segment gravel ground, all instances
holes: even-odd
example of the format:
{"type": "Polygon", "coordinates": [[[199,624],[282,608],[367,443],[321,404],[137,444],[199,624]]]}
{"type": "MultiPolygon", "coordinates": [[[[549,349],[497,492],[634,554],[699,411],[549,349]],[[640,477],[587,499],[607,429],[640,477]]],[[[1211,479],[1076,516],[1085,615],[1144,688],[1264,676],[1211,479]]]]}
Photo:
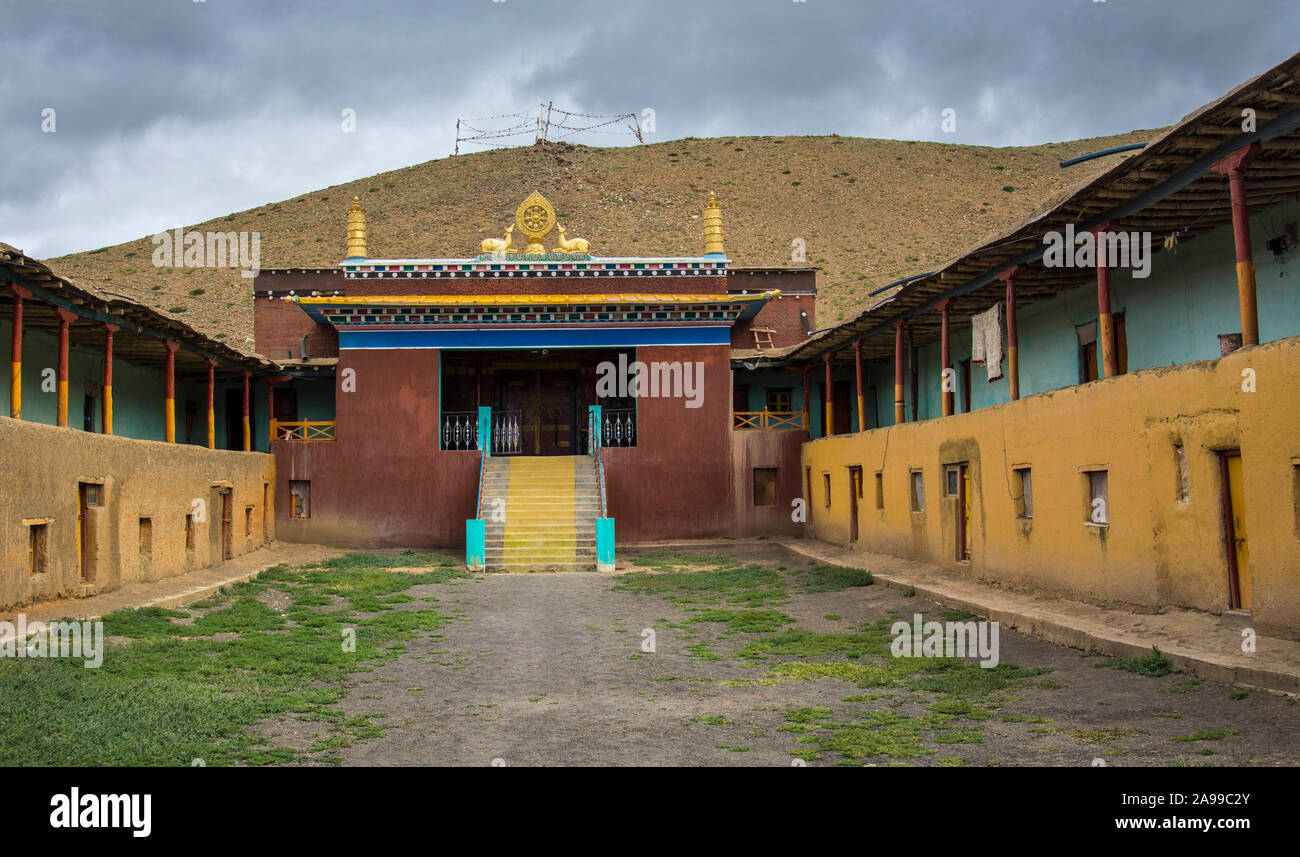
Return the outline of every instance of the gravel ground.
{"type": "MultiPolygon", "coordinates": [[[[991,695],[938,694],[905,686],[865,687],[833,677],[760,683],[781,660],[845,661],[842,657],[773,656],[761,661],[730,656],[731,652],[762,634],[725,634],[723,624],[681,624],[700,608],[651,594],[613,589],[630,565],[615,574],[486,575],[407,590],[414,598],[438,598],[433,607],[460,620],[406,643],[406,654],[354,676],[342,706],[348,717],[379,712],[384,735],[342,748],[346,765],[774,765],[809,764],[1091,765],[1099,758],[1109,765],[1294,765],[1300,762],[1300,711],[1292,698],[1194,680],[1177,673],[1156,678],[1102,667],[1103,657],[1005,632],[1001,633],[1001,661],[1044,671],[991,695]],[[973,702],[977,714],[922,734],[918,756],[849,754],[807,743],[835,727],[874,717],[915,723],[938,703],[973,702]],[[792,725],[797,709],[829,708],[814,718],[830,722],[830,729],[792,725]],[[642,631],[655,629],[655,652],[642,652],[642,631]],[[702,642],[715,654],[713,660],[687,648],[702,642]]],[[[882,586],[862,586],[826,592],[805,592],[787,571],[789,601],[766,607],[788,614],[809,631],[851,633],[860,623],[941,610],[933,604],[882,586]]],[[[776,546],[755,546],[700,552],[775,569],[802,569],[811,565],[776,546]]],[[[320,723],[279,720],[261,728],[279,745],[303,747],[320,736],[320,723]]]]}

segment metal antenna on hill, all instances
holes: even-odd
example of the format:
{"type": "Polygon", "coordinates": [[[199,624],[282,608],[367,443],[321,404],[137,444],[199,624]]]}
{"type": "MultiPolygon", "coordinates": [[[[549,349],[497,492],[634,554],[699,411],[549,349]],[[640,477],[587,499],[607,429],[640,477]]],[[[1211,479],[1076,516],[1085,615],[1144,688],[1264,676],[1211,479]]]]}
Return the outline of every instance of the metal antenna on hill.
{"type": "Polygon", "coordinates": [[[558,142],[577,135],[594,134],[625,134],[629,131],[604,129],[628,119],[632,120],[629,130],[639,143],[644,143],[637,114],[594,114],[573,112],[554,107],[553,102],[539,104],[537,110],[466,119],[457,118],[454,155],[458,155],[461,143],[480,145],[491,148],[528,146],[540,142],[558,142]],[[563,133],[552,134],[557,130],[563,133]]]}

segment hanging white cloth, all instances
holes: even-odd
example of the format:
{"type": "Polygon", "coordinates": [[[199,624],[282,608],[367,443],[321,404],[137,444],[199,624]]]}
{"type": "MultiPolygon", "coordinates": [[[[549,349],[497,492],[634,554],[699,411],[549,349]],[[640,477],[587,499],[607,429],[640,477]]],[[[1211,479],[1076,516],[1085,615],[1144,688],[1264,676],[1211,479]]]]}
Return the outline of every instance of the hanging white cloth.
{"type": "Polygon", "coordinates": [[[1000,319],[1000,304],[995,303],[988,311],[971,317],[972,341],[972,363],[985,364],[989,383],[999,379],[1003,376],[1001,367],[1002,357],[1002,333],[1000,319]]]}

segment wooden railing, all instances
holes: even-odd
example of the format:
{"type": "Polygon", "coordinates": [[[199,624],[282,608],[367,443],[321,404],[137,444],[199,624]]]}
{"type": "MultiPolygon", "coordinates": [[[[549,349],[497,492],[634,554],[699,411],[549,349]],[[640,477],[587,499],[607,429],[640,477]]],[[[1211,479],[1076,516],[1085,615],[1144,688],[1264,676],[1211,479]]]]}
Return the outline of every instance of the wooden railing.
{"type": "Polygon", "coordinates": [[[752,429],[765,430],[788,429],[805,429],[802,411],[772,411],[764,410],[753,412],[733,412],[733,428],[738,429],[752,429]]]}
{"type": "Polygon", "coordinates": [[[336,441],[336,421],[285,421],[271,420],[271,437],[278,441],[336,441]]]}

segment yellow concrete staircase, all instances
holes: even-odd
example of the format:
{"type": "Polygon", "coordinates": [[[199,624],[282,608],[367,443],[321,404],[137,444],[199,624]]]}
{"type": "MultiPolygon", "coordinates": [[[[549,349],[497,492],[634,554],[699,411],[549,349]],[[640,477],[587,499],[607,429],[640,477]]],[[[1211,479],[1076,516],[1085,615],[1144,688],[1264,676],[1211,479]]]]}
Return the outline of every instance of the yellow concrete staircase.
{"type": "Polygon", "coordinates": [[[485,461],[479,515],[485,522],[485,564],[488,571],[596,571],[595,519],[600,516],[600,486],[594,456],[532,457],[490,456],[485,461]]]}

